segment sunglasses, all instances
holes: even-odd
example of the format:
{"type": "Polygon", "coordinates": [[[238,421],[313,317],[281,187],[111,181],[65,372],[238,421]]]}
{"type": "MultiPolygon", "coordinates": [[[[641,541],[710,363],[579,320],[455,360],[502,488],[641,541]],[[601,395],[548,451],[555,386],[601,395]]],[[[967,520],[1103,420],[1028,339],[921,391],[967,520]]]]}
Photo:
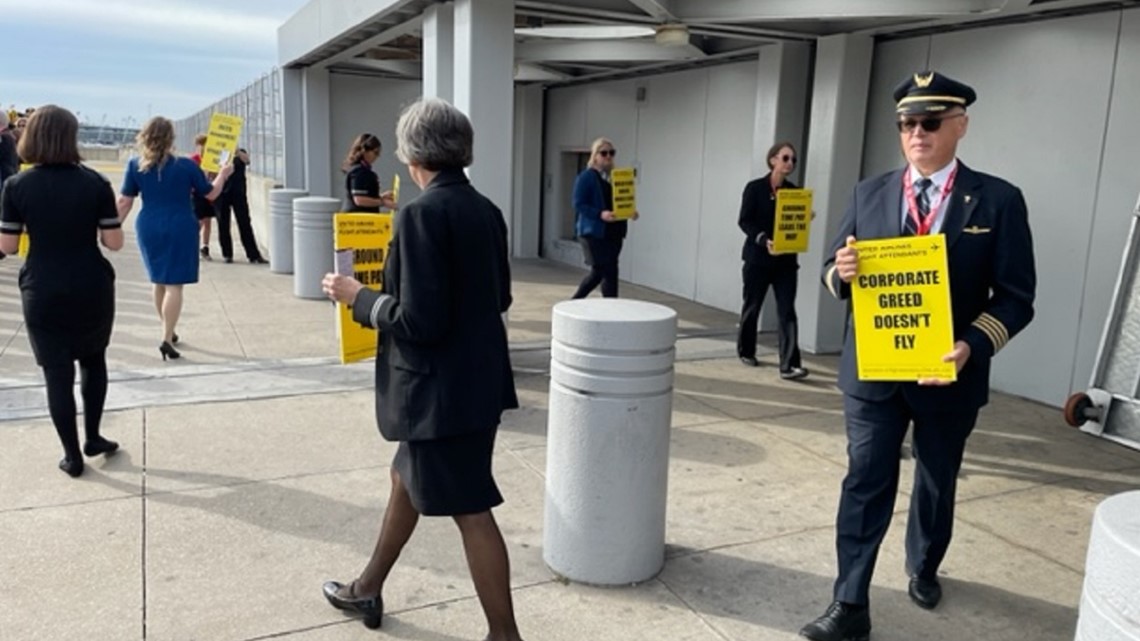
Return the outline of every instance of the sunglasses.
{"type": "Polygon", "coordinates": [[[943,121],[959,117],[965,114],[956,114],[940,118],[913,119],[907,118],[896,122],[899,132],[913,133],[919,127],[924,131],[932,133],[937,131],[941,128],[943,121]]]}
{"type": "Polygon", "coordinates": [[[598,155],[605,157],[612,157],[616,156],[616,150],[611,149],[609,150],[598,150],[598,155]]]}
{"type": "Polygon", "coordinates": [[[794,156],[785,154],[779,157],[783,162],[789,162],[793,163],[797,162],[797,158],[794,156]]]}

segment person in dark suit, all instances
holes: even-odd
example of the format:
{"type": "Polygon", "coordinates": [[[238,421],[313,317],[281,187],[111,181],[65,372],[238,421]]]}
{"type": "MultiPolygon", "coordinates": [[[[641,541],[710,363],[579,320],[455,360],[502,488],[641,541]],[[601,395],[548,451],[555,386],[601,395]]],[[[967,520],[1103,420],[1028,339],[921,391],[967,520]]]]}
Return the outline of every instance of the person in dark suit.
{"type": "MultiPolygon", "coordinates": [[[[588,166],[576,178],[572,197],[576,220],[576,233],[582,246],[585,262],[591,269],[580,283],[572,299],[586,298],[600,283],[603,297],[609,298],[618,297],[618,260],[628,229],[628,221],[615,218],[613,211],[613,192],[608,173],[613,169],[616,151],[612,142],[605,138],[598,138],[591,144],[591,156],[588,166]]],[[[632,219],[637,220],[639,214],[635,212],[632,219]]]]}
{"type": "Polygon", "coordinates": [[[78,148],[78,119],[70,112],[53,104],[37,109],[19,143],[19,154],[35,166],[7,180],[0,192],[0,251],[15,253],[21,233],[27,232],[31,244],[18,278],[26,329],[36,361],[43,371],[50,415],[65,454],[58,467],[70,476],[79,477],[84,471],[83,456],[111,455],[118,449],[118,443],[101,436],[101,423],[108,383],[105,353],[112,334],[115,303],[115,271],[98,246],[117,252],[123,246],[123,234],[112,188],[106,178],[81,164],[78,148]],[[81,395],[83,400],[85,441],[80,449],[74,389],[77,361],[79,366],[81,395]]]}
{"type": "Polygon", "coordinates": [[[739,324],[737,347],[738,356],[744,364],[754,367],[760,365],[756,358],[757,325],[763,301],[770,286],[774,292],[779,320],[779,369],[781,377],[788,380],[803,379],[809,372],[801,366],[801,356],[798,344],[798,323],[794,306],[797,284],[798,259],[796,253],[780,254],[775,251],[773,243],[776,207],[776,194],[779,189],[793,189],[797,187],[786,178],[794,169],[797,158],[794,146],[786,141],[771,146],[766,157],[771,171],[763,177],[750,181],[744,189],[738,223],[746,238],[742,249],[743,269],[743,307],[739,324]]]}
{"type": "Polygon", "coordinates": [[[492,475],[492,450],[502,411],[518,407],[502,314],[511,306],[507,227],[498,207],[472,187],[462,169],[472,162],[473,129],[465,114],[441,99],[426,99],[409,106],[397,125],[398,156],[423,194],[398,211],[380,292],[366,288],[350,277],[327,274],[322,285],[331,299],[351,305],[356,322],[380,330],[376,366],[376,415],[382,437],[400,443],[391,468],[391,495],[373,556],[357,579],[347,585],[332,580],[324,585],[324,595],[334,607],[364,615],[365,626],[379,627],[383,608],[381,594],[386,578],[421,516],[451,516],[459,527],[475,587],[488,622],[491,641],[520,641],[510,594],[508,552],[490,509],[503,501],[492,475]]]}
{"type": "Polygon", "coordinates": [[[920,72],[900,84],[894,92],[902,150],[909,166],[859,182],[825,262],[824,284],[836,298],[849,301],[858,266],[854,240],[943,233],[948,250],[949,283],[955,343],[943,361],[957,365],[957,382],[926,380],[909,383],[859,381],[850,303],[838,383],[844,393],[849,465],[843,484],[837,520],[838,578],[834,587],[834,600],[823,616],[804,627],[800,634],[815,641],[867,640],[871,627],[868,593],[878,550],[891,520],[899,478],[899,450],[910,423],[916,468],[906,535],[906,568],[910,578],[907,594],[919,606],[930,610],[940,602],[942,591],[936,575],[951,540],[957,478],[967,440],[988,397],[990,361],[1032,319],[1036,282],[1034,255],[1026,204],[1020,189],[999,178],[972,170],[956,158],[957,144],[967,133],[967,107],[977,99],[973,88],[934,72],[920,72]]]}
{"type": "Polygon", "coordinates": [[[250,161],[248,153],[244,148],[239,148],[233,160],[233,173],[226,181],[220,196],[214,204],[218,221],[218,235],[223,257],[225,263],[233,263],[233,246],[231,224],[231,210],[236,221],[239,232],[239,237],[248,260],[251,264],[264,264],[268,262],[261,255],[252,229],[247,192],[246,171],[250,161]]]}

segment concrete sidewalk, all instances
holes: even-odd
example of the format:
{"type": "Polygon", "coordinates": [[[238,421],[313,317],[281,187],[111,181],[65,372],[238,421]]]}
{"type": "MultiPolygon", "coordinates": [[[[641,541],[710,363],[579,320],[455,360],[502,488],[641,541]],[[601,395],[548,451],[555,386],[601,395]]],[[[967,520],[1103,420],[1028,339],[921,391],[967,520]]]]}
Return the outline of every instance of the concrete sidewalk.
{"type": "MultiPolygon", "coordinates": [[[[0,262],[0,551],[0,638],[14,641],[63,639],[205,641],[399,639],[434,641],[480,640],[485,632],[455,527],[448,519],[423,519],[385,590],[388,615],[377,633],[329,608],[319,593],[323,579],[354,577],[371,551],[388,488],[387,467],[395,448],[379,438],[372,414],[371,365],[337,366],[331,304],[292,298],[292,278],[242,263],[205,263],[200,284],[187,289],[182,361],[162,363],[157,350],[160,332],[133,240],[113,259],[118,273],[118,322],[109,355],[113,379],[105,432],[124,446],[115,458],[91,461],[83,478],[73,481],[55,468],[59,446],[43,410],[42,387],[22,329],[14,258],[0,262]]],[[[496,513],[511,551],[517,615],[527,640],[753,641],[787,639],[828,604],[834,569],[834,517],[845,461],[840,395],[834,390],[834,359],[808,358],[814,376],[802,384],[780,381],[769,350],[760,369],[743,368],[732,354],[733,315],[625,284],[622,296],[665,302],[681,315],[672,442],[666,568],[658,578],[636,587],[602,590],[558,581],[541,561],[550,306],[568,296],[581,273],[542,262],[517,262],[509,327],[522,409],[506,414],[496,454],[496,476],[507,501],[496,513]]],[[[875,640],[1072,640],[1092,509],[1103,497],[1140,486],[1140,453],[1063,428],[1058,411],[996,394],[971,440],[960,484],[955,540],[944,568],[946,598],[937,611],[923,612],[908,601],[901,554],[912,463],[905,461],[898,515],[884,546],[872,594],[875,640]]]]}

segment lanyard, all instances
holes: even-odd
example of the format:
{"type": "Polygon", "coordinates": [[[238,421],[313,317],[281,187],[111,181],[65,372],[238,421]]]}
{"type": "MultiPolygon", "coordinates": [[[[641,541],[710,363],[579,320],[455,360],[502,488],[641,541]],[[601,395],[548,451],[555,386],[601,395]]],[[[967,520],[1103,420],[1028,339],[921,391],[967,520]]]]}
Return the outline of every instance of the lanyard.
{"type": "Polygon", "coordinates": [[[947,194],[951,193],[956,177],[958,167],[956,164],[945,184],[939,192],[937,200],[930,200],[928,214],[925,220],[920,220],[918,212],[917,197],[914,189],[912,176],[909,167],[904,173],[904,188],[908,209],[908,213],[915,226],[915,235],[919,236],[928,234],[936,218],[937,213],[942,205],[947,194]]]}

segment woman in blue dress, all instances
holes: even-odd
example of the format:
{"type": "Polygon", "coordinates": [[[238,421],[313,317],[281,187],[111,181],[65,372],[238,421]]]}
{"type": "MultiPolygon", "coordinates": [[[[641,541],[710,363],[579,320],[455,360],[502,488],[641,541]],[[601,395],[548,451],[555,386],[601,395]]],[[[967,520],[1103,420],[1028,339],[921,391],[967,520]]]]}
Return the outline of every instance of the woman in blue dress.
{"type": "Polygon", "coordinates": [[[143,204],[136,220],[135,229],[144,264],[154,288],[154,303],[162,324],[163,335],[159,350],[164,360],[182,356],[172,345],[179,341],[175,329],[183,304],[183,285],[197,283],[199,272],[198,235],[199,225],[193,209],[192,196],[197,195],[213,200],[219,195],[233,168],[230,164],[225,165],[211,184],[201,169],[190,159],[173,155],[174,131],[172,121],[156,116],[147,122],[137,136],[139,156],[128,161],[118,203],[119,217],[125,221],[137,196],[142,196],[143,204]]]}

